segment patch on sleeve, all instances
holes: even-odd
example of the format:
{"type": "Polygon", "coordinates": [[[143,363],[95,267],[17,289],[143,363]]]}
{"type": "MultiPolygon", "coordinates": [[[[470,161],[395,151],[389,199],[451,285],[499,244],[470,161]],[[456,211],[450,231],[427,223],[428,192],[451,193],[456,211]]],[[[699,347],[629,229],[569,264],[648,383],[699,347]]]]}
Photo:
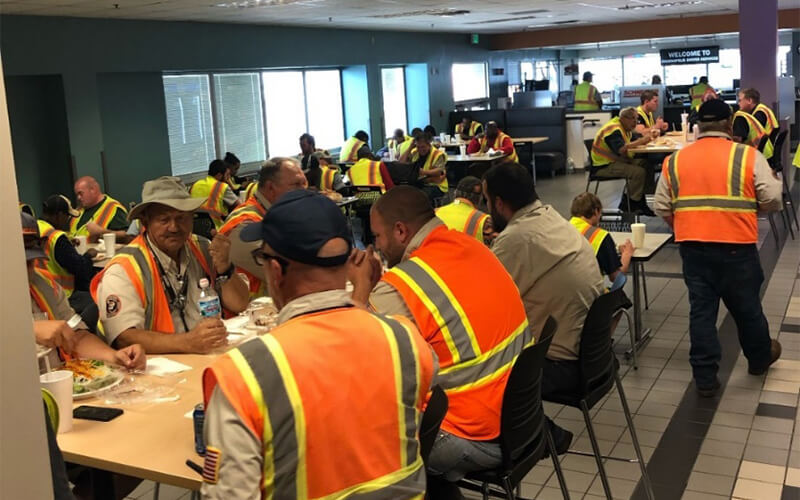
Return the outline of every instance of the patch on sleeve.
{"type": "Polygon", "coordinates": [[[114,295],[109,295],[106,300],[106,317],[111,318],[115,316],[120,312],[121,308],[121,302],[118,296],[114,295]]]}
{"type": "Polygon", "coordinates": [[[218,481],[218,473],[222,452],[218,449],[207,445],[205,455],[202,475],[204,482],[211,484],[216,484],[218,481]]]}

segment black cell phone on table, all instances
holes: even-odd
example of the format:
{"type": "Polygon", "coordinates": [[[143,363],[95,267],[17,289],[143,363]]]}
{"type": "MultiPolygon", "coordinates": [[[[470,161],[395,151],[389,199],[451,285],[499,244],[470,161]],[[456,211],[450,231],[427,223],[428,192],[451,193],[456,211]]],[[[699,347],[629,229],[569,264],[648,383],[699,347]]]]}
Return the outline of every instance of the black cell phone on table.
{"type": "Polygon", "coordinates": [[[73,418],[107,422],[123,414],[123,410],[121,409],[83,405],[73,409],[73,418]]]}

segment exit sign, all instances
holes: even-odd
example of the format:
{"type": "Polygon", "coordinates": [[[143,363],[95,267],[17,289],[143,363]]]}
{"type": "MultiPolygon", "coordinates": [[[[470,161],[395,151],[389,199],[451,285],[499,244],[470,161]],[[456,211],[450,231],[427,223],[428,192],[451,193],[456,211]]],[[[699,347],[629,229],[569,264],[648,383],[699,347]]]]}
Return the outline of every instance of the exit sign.
{"type": "Polygon", "coordinates": [[[479,43],[479,34],[471,34],[470,37],[470,43],[474,45],[480,44],[479,43]]]}

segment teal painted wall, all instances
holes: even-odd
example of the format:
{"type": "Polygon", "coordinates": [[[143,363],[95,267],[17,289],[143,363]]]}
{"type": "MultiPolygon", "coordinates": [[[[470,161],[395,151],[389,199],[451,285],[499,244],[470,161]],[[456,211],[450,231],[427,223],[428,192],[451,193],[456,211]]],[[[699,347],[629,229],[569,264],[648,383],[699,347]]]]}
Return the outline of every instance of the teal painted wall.
{"type": "Polygon", "coordinates": [[[9,77],[5,80],[15,166],[20,200],[30,204],[38,215],[41,211],[41,206],[44,199],[51,194],[58,193],[72,194],[72,177],[70,165],[70,153],[63,85],[60,76],[43,75],[9,77]]]}

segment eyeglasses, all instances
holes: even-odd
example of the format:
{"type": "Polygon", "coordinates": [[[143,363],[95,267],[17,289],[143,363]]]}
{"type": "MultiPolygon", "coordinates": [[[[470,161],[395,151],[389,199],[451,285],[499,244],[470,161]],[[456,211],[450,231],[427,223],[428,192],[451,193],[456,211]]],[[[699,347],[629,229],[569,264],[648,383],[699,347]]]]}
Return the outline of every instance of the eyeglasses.
{"type": "Polygon", "coordinates": [[[251,252],[251,255],[256,265],[261,266],[265,264],[270,260],[274,260],[278,262],[281,267],[282,272],[285,273],[289,265],[289,261],[278,256],[270,254],[264,252],[260,249],[256,249],[251,252]]]}

